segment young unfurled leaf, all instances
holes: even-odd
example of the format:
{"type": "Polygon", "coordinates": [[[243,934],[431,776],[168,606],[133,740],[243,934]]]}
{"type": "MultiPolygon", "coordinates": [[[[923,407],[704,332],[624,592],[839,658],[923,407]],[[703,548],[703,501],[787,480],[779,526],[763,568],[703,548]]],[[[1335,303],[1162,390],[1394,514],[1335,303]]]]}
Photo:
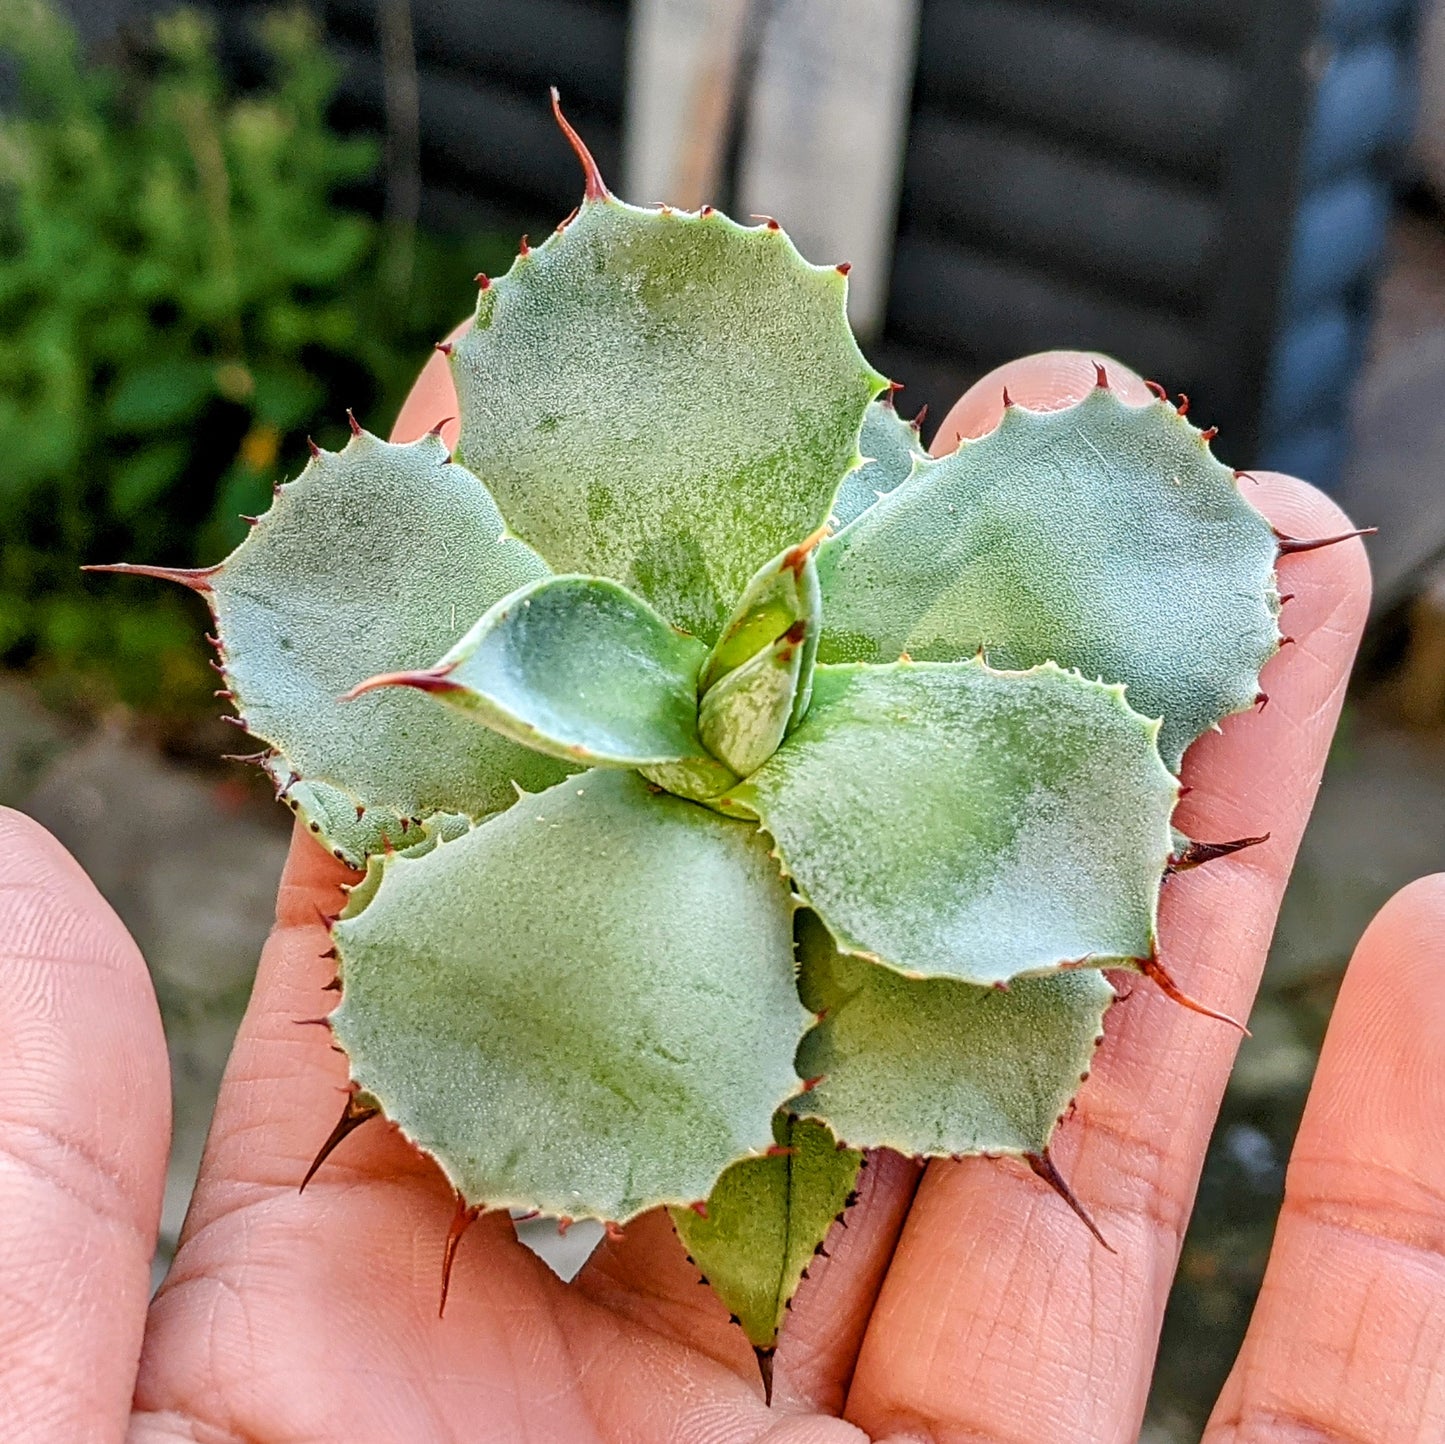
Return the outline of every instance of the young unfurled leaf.
{"type": "Polygon", "coordinates": [[[806,647],[807,624],[802,621],[711,687],[702,699],[699,720],[700,735],[710,751],[741,777],[746,777],[773,755],[783,739],[795,708],[806,647]]]}
{"type": "Polygon", "coordinates": [[[821,603],[814,554],[823,534],[822,528],[763,565],[749,582],[706,661],[700,676],[703,692],[802,623],[808,630],[816,632],[821,603]]]}
{"type": "Polygon", "coordinates": [[[839,953],[815,915],[800,914],[800,991],[808,1008],[825,1015],[802,1041],[797,1070],[821,1081],[789,1105],[795,1114],[820,1118],[842,1139],[859,1146],[892,1148],[910,1155],[964,1155],[984,1153],[1041,1154],[1089,1066],[1114,991],[1100,970],[1087,968],[1013,981],[1005,990],[945,979],[910,979],[869,960],[839,953]]]}
{"type": "Polygon", "coordinates": [[[1046,414],[1010,407],[996,430],[937,462],[921,462],[912,477],[821,547],[818,564],[825,604],[821,660],[889,662],[906,652],[915,659],[958,660],[982,650],[996,667],[1025,668],[1050,660],[1107,682],[1124,683],[1135,711],[1165,720],[1159,743],[1165,762],[1176,772],[1185,746],[1225,715],[1255,704],[1260,668],[1276,649],[1275,538],[1267,521],[1244,498],[1232,473],[1213,458],[1201,434],[1162,400],[1137,409],[1100,386],[1076,407],[1046,414]]]}
{"type": "Polygon", "coordinates": [[[783,748],[728,796],[754,811],[776,840],[784,867],[842,947],[916,976],[951,977],[984,985],[1087,960],[1106,962],[1151,954],[1159,878],[1173,843],[1169,822],[1178,789],[1154,747],[1157,725],[1130,711],[1120,688],[1103,686],[1049,665],[1021,674],[1002,674],[975,663],[818,667],[811,710],[783,748]]]}
{"type": "Polygon", "coordinates": [[[331,1022],[356,1078],[412,1140],[435,1157],[468,1202],[622,1221],[651,1206],[705,1198],[728,1163],[770,1146],[772,1114],[796,1087],[792,1058],[807,1019],[793,984],[792,899],[757,829],[649,788],[632,772],[592,771],[571,778],[418,857],[388,857],[375,893],[359,913],[335,926],[344,994],[331,1022]]]}
{"type": "Polygon", "coordinates": [[[698,671],[707,655],[707,646],[674,628],[645,602],[614,581],[594,577],[568,576],[543,578],[499,601],[433,668],[373,680],[417,686],[508,737],[550,755],[578,764],[634,767],[711,759],[698,736],[698,671]]]}
{"type": "Polygon", "coordinates": [[[752,814],[743,809],[731,809],[720,805],[721,796],[739,780],[737,775],[722,762],[712,758],[704,758],[649,765],[639,769],[640,774],[650,782],[678,796],[703,804],[730,815],[752,818],[752,814]]]}
{"type": "Polygon", "coordinates": [[[844,528],[877,502],[881,495],[891,492],[909,478],[916,460],[927,460],[927,455],[920,443],[916,426],[900,417],[890,400],[870,403],[864,419],[859,444],[865,463],[848,474],[841,485],[832,509],[837,531],[844,528]]]}
{"type": "Polygon", "coordinates": [[[695,216],[633,207],[609,197],[586,199],[577,217],[480,292],[474,327],[457,342],[451,356],[462,412],[461,453],[488,485],[512,531],[536,548],[554,570],[609,576],[630,586],[672,621],[709,642],[719,636],[734,602],[760,564],[825,523],[840,481],[856,462],[863,411],[885,381],[862,358],[845,320],[845,281],[835,268],[810,266],[776,227],[744,228],[716,213],[695,216]]]}
{"type": "Polygon", "coordinates": [[[735,1316],[755,1349],[772,1348],[803,1274],[849,1201],[863,1160],[861,1152],[839,1147],[826,1127],[813,1120],[790,1120],[784,1117],[776,1129],[780,1153],[737,1161],[722,1174],[706,1201],[705,1215],[688,1208],[672,1208],[672,1219],[685,1247],[716,1293],[735,1316]]]}

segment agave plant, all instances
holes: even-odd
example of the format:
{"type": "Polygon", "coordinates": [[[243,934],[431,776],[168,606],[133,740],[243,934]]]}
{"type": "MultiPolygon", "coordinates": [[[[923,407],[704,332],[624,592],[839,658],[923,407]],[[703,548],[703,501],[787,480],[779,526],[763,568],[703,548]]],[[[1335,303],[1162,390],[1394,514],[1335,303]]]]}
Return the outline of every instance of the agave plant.
{"type": "Polygon", "coordinates": [[[1114,993],[1105,970],[1134,969],[1191,1006],[1157,957],[1156,902],[1167,875],[1252,840],[1199,844],[1172,830],[1181,754],[1225,715],[1257,704],[1259,670],[1280,643],[1275,558],[1299,543],[1273,532],[1178,404],[1125,405],[1102,366],[1088,399],[1047,415],[1007,405],[996,431],[930,460],[845,321],[846,266],[809,265],[778,226],[620,203],[558,110],[587,178],[581,208],[495,282],[480,276],[474,324],[447,352],[461,408],[458,456],[435,433],[392,445],[357,427],[340,453],[317,451],[227,560],[205,571],[158,572],[205,594],[226,689],[282,797],[320,843],[363,873],[334,927],[338,1002],[326,1021],[349,1062],[354,1091],[311,1171],[359,1123],[383,1115],[439,1164],[458,1196],[444,1267],[478,1211],[503,1208],[618,1225],[666,1206],[687,1249],[767,1363],[793,1293],[875,1147],[921,1156],[1014,1155],[1074,1202],[1049,1157],[1049,1138],[1088,1070],[1114,993]]]}

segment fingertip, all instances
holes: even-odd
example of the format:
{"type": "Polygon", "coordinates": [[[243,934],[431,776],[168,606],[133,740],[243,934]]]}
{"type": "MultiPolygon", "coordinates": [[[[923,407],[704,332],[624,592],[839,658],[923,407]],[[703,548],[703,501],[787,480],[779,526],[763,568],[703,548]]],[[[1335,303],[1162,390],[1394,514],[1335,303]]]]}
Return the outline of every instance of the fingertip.
{"type": "Polygon", "coordinates": [[[278,893],[276,918],[279,925],[294,926],[318,922],[335,914],[346,900],[339,889],[357,881],[362,874],[333,855],[298,818],[293,829],[289,851],[283,869],[278,893]]]}
{"type": "MultiPolygon", "coordinates": [[[[1281,646],[1261,670],[1258,687],[1269,703],[1223,719],[1222,727],[1198,737],[1185,755],[1183,778],[1193,791],[1176,816],[1176,824],[1195,838],[1271,832],[1272,841],[1232,866],[1216,865],[1218,879],[1238,870],[1262,870],[1282,889],[1309,814],[1370,603],[1370,569],[1363,546],[1356,538],[1327,548],[1280,557],[1275,580],[1280,598],[1278,630],[1294,644],[1281,646]]],[[[1334,501],[1307,482],[1281,473],[1258,471],[1239,475],[1239,490],[1281,534],[1303,536],[1335,535],[1352,529],[1349,520],[1334,501]]],[[[1173,901],[1213,886],[1204,878],[1182,884],[1173,901]]]]}
{"type": "Polygon", "coordinates": [[[1425,922],[1432,926],[1436,936],[1445,930],[1445,871],[1418,878],[1396,892],[1379,911],[1366,933],[1372,932],[1377,928],[1394,928],[1406,923],[1425,922]]]}
{"type": "Polygon", "coordinates": [[[1004,412],[1003,397],[1006,389],[1012,403],[1033,411],[1059,410],[1080,402],[1099,384],[1100,366],[1108,385],[1129,405],[1145,405],[1152,397],[1144,381],[1127,366],[1100,352],[1058,350],[1017,358],[989,372],[966,391],[942,422],[930,450],[937,456],[953,450],[961,439],[975,439],[994,429],[1004,412]]]}
{"type": "MultiPolygon", "coordinates": [[[[44,826],[18,811],[0,807],[0,999],[12,996],[2,1018],[18,1027],[20,1017],[38,1008],[54,1045],[74,1066],[53,1078],[59,1097],[77,1096],[105,1081],[120,1111],[144,1136],[155,1119],[168,1122],[170,1098],[163,1029],[148,969],[126,927],[70,852],[44,826]]],[[[117,1173],[129,1175],[139,1161],[138,1177],[153,1183],[144,1149],[133,1159],[117,1148],[117,1173]]],[[[23,1050],[6,1057],[0,1048],[0,1078],[7,1066],[25,1069],[23,1050]]]]}
{"type": "MultiPolygon", "coordinates": [[[[1289,474],[1267,470],[1257,469],[1236,473],[1242,495],[1267,517],[1278,531],[1291,536],[1335,535],[1352,530],[1356,524],[1331,497],[1307,481],[1289,474]]],[[[1342,543],[1335,551],[1342,551],[1350,544],[1342,543]]],[[[1356,538],[1356,550],[1363,551],[1356,538]]]]}
{"type": "Polygon", "coordinates": [[[93,886],[66,849],[42,826],[32,818],[13,809],[0,806],[0,886],[42,886],[48,882],[66,888],[83,886],[93,892],[93,886]]]}
{"type": "Polygon", "coordinates": [[[1321,1057],[1318,1076],[1301,1138],[1325,1154],[1367,1156],[1375,1164],[1385,1158],[1408,1173],[1424,1170],[1445,1181],[1445,1155],[1425,1144],[1438,1136],[1445,1099],[1445,876],[1444,872],[1419,879],[1393,895],[1364,932],[1349,965],[1321,1057]]]}
{"type": "MultiPolygon", "coordinates": [[[[460,432],[458,397],[447,356],[435,350],[424,365],[401,407],[391,431],[390,440],[396,443],[408,443],[419,439],[441,423],[441,437],[450,449],[456,449],[460,432]]],[[[473,321],[469,317],[445,337],[445,344],[453,343],[470,329],[473,321]]]]}
{"type": "MultiPolygon", "coordinates": [[[[95,1000],[112,994],[112,1007],[120,1000],[153,1035],[148,1041],[136,1036],[136,1057],[145,1057],[144,1041],[163,1044],[157,1007],[146,964],[125,926],[76,859],[48,830],[28,815],[0,807],[0,989],[7,969],[14,975],[37,966],[43,973],[45,993],[55,1008],[72,999],[90,1015],[95,1000]]],[[[160,1088],[161,1101],[169,1105],[168,1087],[160,1088]]]]}

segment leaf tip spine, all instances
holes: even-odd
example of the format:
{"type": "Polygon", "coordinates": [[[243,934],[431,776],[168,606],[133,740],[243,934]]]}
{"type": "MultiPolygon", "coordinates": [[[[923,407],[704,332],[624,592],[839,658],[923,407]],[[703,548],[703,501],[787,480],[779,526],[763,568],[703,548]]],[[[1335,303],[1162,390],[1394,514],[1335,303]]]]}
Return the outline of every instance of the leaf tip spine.
{"type": "Polygon", "coordinates": [[[1037,1153],[1026,1153],[1024,1157],[1031,1170],[1052,1189],[1057,1193],[1089,1230],[1098,1243],[1112,1255],[1118,1252],[1107,1240],[1055,1165],[1047,1147],[1037,1153]]]}
{"type": "Polygon", "coordinates": [[[455,663],[426,669],[378,674],[357,684],[339,697],[338,701],[352,701],[369,692],[383,688],[395,686],[403,686],[430,693],[446,693],[465,690],[461,684],[451,681],[449,675],[455,663]]]}
{"type": "Polygon", "coordinates": [[[453,1218],[449,1226],[443,1253],[441,1286],[437,1318],[443,1318],[448,1297],[452,1272],[458,1247],[465,1232],[480,1215],[483,1208],[479,1205],[468,1205],[459,1189],[456,1193],[456,1207],[453,1218]]]}
{"type": "Polygon", "coordinates": [[[1379,528],[1370,526],[1318,538],[1299,538],[1274,530],[1280,557],[1326,548],[1356,538],[1375,535],[1379,528]]]}
{"type": "Polygon", "coordinates": [[[584,198],[590,202],[608,200],[610,194],[594,158],[579,134],[562,112],[559,89],[553,85],[550,89],[550,97],[553,116],[575,154],[583,170],[585,183],[584,198]]]}
{"type": "Polygon", "coordinates": [[[221,564],[203,568],[172,568],[154,565],[133,563],[117,563],[113,564],[88,564],[79,568],[85,572],[140,576],[175,583],[202,594],[213,592],[211,580],[223,570],[221,564]]]}
{"type": "Polygon", "coordinates": [[[1209,1007],[1183,992],[1154,953],[1138,962],[1139,970],[1155,984],[1170,999],[1188,1010],[1227,1024],[1236,1029],[1245,1037],[1252,1036],[1245,1024],[1232,1016],[1209,1007]]]}
{"type": "Polygon", "coordinates": [[[348,1091],[347,1100],[339,1120],[322,1145],[299,1185],[298,1192],[303,1192],[318,1170],[334,1150],[351,1132],[380,1113],[380,1107],[370,1102],[363,1102],[358,1094],[348,1091]]]}

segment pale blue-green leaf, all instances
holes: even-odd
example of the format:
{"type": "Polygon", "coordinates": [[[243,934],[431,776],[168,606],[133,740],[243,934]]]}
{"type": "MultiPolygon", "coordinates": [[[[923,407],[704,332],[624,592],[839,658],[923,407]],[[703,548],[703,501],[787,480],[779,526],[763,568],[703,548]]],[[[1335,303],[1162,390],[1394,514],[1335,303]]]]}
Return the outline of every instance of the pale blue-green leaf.
{"type": "Polygon", "coordinates": [[[1078,406],[1044,414],[1010,407],[995,431],[936,463],[920,462],[913,476],[823,545],[818,559],[826,622],[819,655],[825,661],[958,660],[983,650],[997,667],[1024,668],[1049,660],[1108,682],[1125,683],[1134,709],[1165,720],[1160,743],[1165,762],[1176,771],[1185,746],[1226,714],[1254,705],[1260,668],[1278,646],[1274,536],[1268,523],[1245,499],[1232,473],[1213,458],[1202,435],[1165,402],[1128,407],[1109,389],[1097,388],[1078,406]]]}
{"type": "Polygon", "coordinates": [[[245,541],[210,578],[210,599],[224,647],[225,677],[249,731],[270,743],[307,783],[329,785],[365,806],[399,818],[422,819],[442,810],[479,817],[512,803],[515,783],[535,789],[556,781],[567,768],[407,689],[385,689],[346,703],[338,699],[354,684],[377,673],[433,664],[496,600],[547,571],[524,544],[501,538],[501,517],[477,478],[449,461],[446,446],[435,436],[401,447],[362,433],[337,454],[321,453],[278,496],[245,541]]]}
{"type": "Polygon", "coordinates": [[[774,757],[727,796],[753,810],[776,840],[784,867],[842,947],[916,976],[952,977],[984,985],[1088,960],[1098,964],[1151,955],[1159,884],[1171,847],[1170,817],[1178,789],[1155,750],[1156,725],[1130,710],[1120,687],[1100,685],[1048,664],[1018,675],[974,663],[819,666],[811,710],[774,757]]]}
{"type": "Polygon", "coordinates": [[[388,847],[400,849],[414,845],[421,836],[441,831],[464,830],[471,820],[459,814],[436,814],[422,823],[376,807],[365,808],[352,795],[330,785],[308,781],[293,772],[284,758],[278,755],[261,763],[276,787],[278,798],[294,812],[303,826],[338,858],[352,868],[363,869],[369,856],[388,847]]]}
{"type": "Polygon", "coordinates": [[[498,602],[433,668],[395,681],[423,685],[444,702],[514,740],[558,758],[579,764],[635,767],[711,759],[698,734],[698,672],[707,655],[707,646],[672,626],[651,607],[616,581],[594,577],[562,576],[534,582],[498,602]]]}
{"type": "Polygon", "coordinates": [[[354,917],[370,903],[380,885],[387,855],[418,857],[424,855],[442,842],[452,841],[461,836],[473,825],[470,819],[458,814],[437,814],[425,822],[408,827],[398,843],[389,830],[381,842],[364,850],[364,875],[357,883],[344,887],[348,899],[339,916],[343,919],[354,917]]]}
{"type": "Polygon", "coordinates": [[[795,1114],[822,1118],[839,1137],[859,1147],[887,1147],[909,1155],[1040,1154],[1087,1073],[1114,990],[1099,969],[1086,968],[1012,981],[1005,990],[945,978],[912,979],[866,959],[840,954],[816,916],[800,914],[800,991],[806,1005],[824,1016],[802,1041],[797,1070],[817,1082],[790,1105],[795,1114]]]}
{"type": "Polygon", "coordinates": [[[915,425],[900,418],[890,399],[871,402],[865,414],[859,444],[865,463],[845,476],[832,509],[836,529],[844,528],[875,503],[881,495],[892,491],[909,478],[915,461],[926,459],[915,425]]]}
{"type": "Polygon", "coordinates": [[[622,1221],[658,1204],[704,1199],[727,1164],[770,1146],[772,1113],[797,1086],[791,1060],[807,1019],[793,985],[792,898],[757,829],[649,788],[634,772],[596,770],[567,780],[419,857],[387,858],[379,886],[363,910],[335,926],[344,994],[331,1022],[357,1081],[472,1203],[622,1221]]]}
{"type": "Polygon", "coordinates": [[[507,523],[557,570],[609,576],[633,588],[676,624],[710,642],[716,639],[749,579],[761,564],[826,522],[841,479],[856,464],[863,411],[885,381],[862,358],[846,321],[844,277],[834,268],[809,266],[780,230],[742,227],[715,212],[697,216],[632,207],[608,197],[584,201],[578,216],[480,292],[474,327],[457,343],[451,357],[462,413],[461,452],[496,498],[507,523]]]}

